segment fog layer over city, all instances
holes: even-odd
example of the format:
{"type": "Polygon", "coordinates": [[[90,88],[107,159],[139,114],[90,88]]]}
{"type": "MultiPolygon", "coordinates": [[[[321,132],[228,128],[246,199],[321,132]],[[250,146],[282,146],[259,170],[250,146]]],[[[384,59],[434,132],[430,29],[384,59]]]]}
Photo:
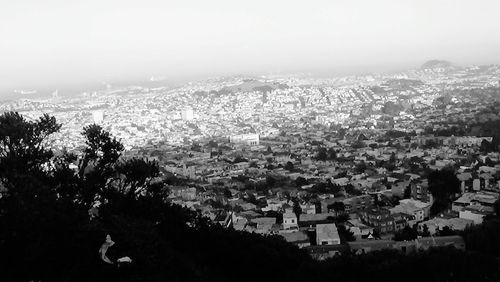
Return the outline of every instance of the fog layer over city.
{"type": "Polygon", "coordinates": [[[16,1],[3,1],[0,11],[0,93],[4,95],[16,88],[70,85],[116,79],[122,80],[161,75],[171,80],[227,74],[245,73],[310,72],[315,74],[328,75],[344,72],[387,71],[415,67],[430,59],[445,59],[461,65],[495,63],[500,62],[500,19],[497,15],[500,3],[493,0],[434,1],[428,0],[337,1],[325,0],[301,1],[232,1],[226,0],[204,1],[146,1],[110,0],[71,1],[53,0],[44,1],[20,0],[16,1]]]}

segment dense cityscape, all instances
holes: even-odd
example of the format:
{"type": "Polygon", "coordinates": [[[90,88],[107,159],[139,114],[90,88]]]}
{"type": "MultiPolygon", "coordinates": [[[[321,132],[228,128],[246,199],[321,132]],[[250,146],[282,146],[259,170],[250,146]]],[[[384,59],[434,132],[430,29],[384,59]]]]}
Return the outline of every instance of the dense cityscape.
{"type": "MultiPolygon", "coordinates": [[[[467,248],[460,232],[478,225],[498,211],[500,187],[500,65],[456,67],[446,61],[428,61],[419,69],[397,73],[362,75],[320,79],[308,76],[226,77],[188,83],[179,88],[134,86],[101,90],[72,97],[61,96],[56,92],[49,98],[23,99],[2,103],[1,111],[15,111],[33,120],[45,113],[54,116],[63,127],[46,142],[48,146],[59,153],[70,152],[82,157],[84,144],[83,127],[97,123],[125,145],[124,158],[145,158],[158,162],[161,180],[169,192],[168,201],[200,212],[205,217],[226,228],[266,235],[278,235],[288,242],[306,250],[315,258],[321,260],[349,251],[360,254],[383,249],[396,249],[404,253],[439,246],[454,246],[459,249],[467,248]]],[[[76,159],[72,166],[76,170],[78,163],[76,159]]]]}
{"type": "Polygon", "coordinates": [[[0,282],[282,282],[377,282],[500,282],[500,36],[500,0],[358,0],[354,1],[226,0],[140,0],[18,0],[0,3],[0,282]]]}

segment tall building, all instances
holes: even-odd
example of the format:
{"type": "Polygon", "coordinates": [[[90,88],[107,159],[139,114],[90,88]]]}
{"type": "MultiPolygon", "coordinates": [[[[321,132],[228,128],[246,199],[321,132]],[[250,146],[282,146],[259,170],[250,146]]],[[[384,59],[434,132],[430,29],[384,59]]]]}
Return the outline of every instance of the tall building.
{"type": "Polygon", "coordinates": [[[182,120],[189,121],[194,119],[194,115],[193,110],[192,108],[186,108],[181,111],[181,116],[182,120]]]}
{"type": "Polygon", "coordinates": [[[97,110],[92,112],[93,122],[96,124],[101,124],[103,122],[104,116],[104,112],[101,110],[97,110]]]}

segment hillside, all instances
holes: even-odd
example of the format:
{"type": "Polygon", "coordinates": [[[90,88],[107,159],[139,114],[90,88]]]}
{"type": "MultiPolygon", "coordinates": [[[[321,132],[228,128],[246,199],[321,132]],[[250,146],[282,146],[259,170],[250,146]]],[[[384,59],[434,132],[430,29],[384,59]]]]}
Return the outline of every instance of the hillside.
{"type": "Polygon", "coordinates": [[[444,60],[430,60],[426,62],[421,66],[421,69],[428,69],[445,68],[449,68],[453,67],[452,63],[448,61],[444,60]]]}

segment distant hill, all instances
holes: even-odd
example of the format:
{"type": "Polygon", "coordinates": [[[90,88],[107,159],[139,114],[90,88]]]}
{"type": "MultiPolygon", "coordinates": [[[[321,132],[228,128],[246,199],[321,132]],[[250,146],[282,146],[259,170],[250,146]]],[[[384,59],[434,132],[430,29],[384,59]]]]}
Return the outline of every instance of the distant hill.
{"type": "Polygon", "coordinates": [[[402,110],[403,112],[404,108],[400,103],[396,103],[391,101],[387,102],[386,102],[381,110],[382,110],[382,113],[389,115],[393,115],[391,116],[398,115],[402,110]]]}
{"type": "Polygon", "coordinates": [[[426,62],[421,66],[421,69],[427,69],[444,68],[448,68],[453,67],[452,63],[448,61],[442,60],[430,60],[426,62]]]}
{"type": "MultiPolygon", "coordinates": [[[[246,79],[241,83],[237,85],[227,86],[219,90],[213,90],[208,93],[217,96],[224,95],[233,94],[237,92],[250,92],[255,91],[263,93],[268,93],[276,89],[286,89],[290,87],[288,85],[275,82],[265,82],[253,79],[246,79]]],[[[196,94],[199,95],[206,95],[206,92],[202,91],[197,91],[196,94]]]]}
{"type": "Polygon", "coordinates": [[[265,92],[269,92],[275,89],[279,88],[281,89],[288,88],[288,86],[284,84],[263,82],[262,81],[247,79],[249,80],[246,80],[242,83],[238,85],[231,86],[225,87],[220,91],[225,92],[233,93],[238,92],[247,92],[256,91],[265,92]]]}
{"type": "Polygon", "coordinates": [[[389,88],[393,90],[402,91],[410,90],[416,87],[420,86],[424,84],[421,80],[405,79],[390,79],[383,83],[384,88],[389,88]]]}

